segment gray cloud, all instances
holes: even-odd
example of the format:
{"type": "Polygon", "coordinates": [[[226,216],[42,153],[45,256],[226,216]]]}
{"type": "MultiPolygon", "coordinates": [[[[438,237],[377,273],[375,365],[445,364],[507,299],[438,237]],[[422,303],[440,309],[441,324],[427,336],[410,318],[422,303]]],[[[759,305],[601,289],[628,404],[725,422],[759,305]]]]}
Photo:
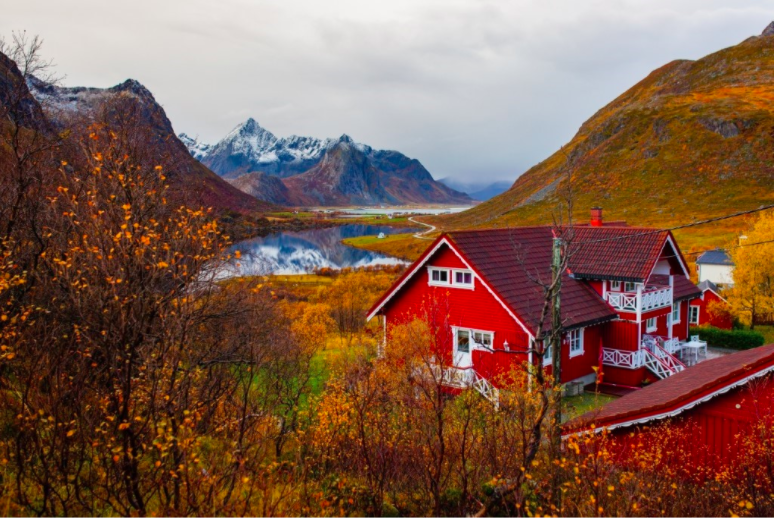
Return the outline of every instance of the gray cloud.
{"type": "Polygon", "coordinates": [[[654,69],[674,59],[700,57],[759,33],[774,17],[774,0],[738,2],[710,0],[407,0],[375,1],[255,0],[139,0],[131,2],[25,0],[5,7],[0,23],[0,35],[22,28],[45,37],[45,52],[57,62],[67,85],[111,86],[131,76],[145,84],[163,104],[176,129],[214,142],[250,115],[277,135],[337,136],[344,132],[375,147],[397,149],[422,161],[436,177],[450,176],[460,179],[512,179],[568,141],[585,119],[654,69]]]}

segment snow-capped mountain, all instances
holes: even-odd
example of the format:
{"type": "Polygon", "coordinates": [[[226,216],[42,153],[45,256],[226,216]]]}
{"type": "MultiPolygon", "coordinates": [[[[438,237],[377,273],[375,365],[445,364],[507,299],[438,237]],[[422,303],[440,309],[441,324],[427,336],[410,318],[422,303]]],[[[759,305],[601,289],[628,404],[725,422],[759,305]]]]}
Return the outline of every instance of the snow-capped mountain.
{"type": "MultiPolygon", "coordinates": [[[[192,155],[224,178],[236,178],[248,172],[258,171],[282,177],[286,177],[304,172],[317,163],[328,149],[341,139],[322,139],[293,135],[288,137],[278,138],[272,133],[259,125],[255,119],[251,118],[235,128],[219,142],[213,145],[208,145],[193,139],[183,139],[183,134],[179,137],[188,145],[192,155]]],[[[364,145],[360,145],[363,149],[370,148],[364,145]]],[[[351,140],[346,135],[341,137],[351,140]]]]}
{"type": "Polygon", "coordinates": [[[467,204],[472,202],[468,196],[435,181],[421,163],[396,151],[376,150],[366,144],[358,143],[345,134],[338,138],[321,139],[293,135],[289,137],[278,138],[251,118],[238,126],[219,142],[210,147],[184,134],[179,135],[194,157],[247,193],[266,201],[297,206],[339,205],[362,204],[366,205],[391,204],[467,204]]]}
{"type": "Polygon", "coordinates": [[[182,132],[178,137],[187,148],[192,156],[196,159],[200,161],[207,155],[212,148],[212,145],[207,144],[200,141],[196,138],[193,138],[182,132]]]}

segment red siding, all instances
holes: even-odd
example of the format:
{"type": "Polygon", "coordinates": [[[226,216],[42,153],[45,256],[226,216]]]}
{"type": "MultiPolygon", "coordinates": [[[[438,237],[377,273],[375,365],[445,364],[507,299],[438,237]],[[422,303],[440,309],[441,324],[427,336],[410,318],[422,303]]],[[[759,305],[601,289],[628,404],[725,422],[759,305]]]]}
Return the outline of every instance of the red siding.
{"type": "Polygon", "coordinates": [[[730,315],[724,316],[710,315],[709,308],[710,303],[724,303],[726,302],[711,290],[706,290],[701,297],[690,301],[691,306],[699,306],[699,325],[702,326],[708,325],[723,329],[731,329],[733,326],[733,321],[730,315]]]}
{"type": "MultiPolygon", "coordinates": [[[[671,423],[671,427],[676,427],[690,440],[681,442],[679,448],[688,450],[696,467],[709,468],[716,470],[723,470],[734,466],[742,452],[740,448],[740,435],[749,434],[751,426],[762,420],[771,420],[774,399],[774,384],[770,376],[763,379],[754,380],[743,387],[732,389],[729,393],[718,396],[683,413],[671,423]]],[[[623,454],[629,449],[641,443],[643,437],[651,427],[665,422],[655,421],[645,426],[640,426],[615,429],[611,432],[619,440],[616,448],[623,454]]]]}
{"type": "MultiPolygon", "coordinates": [[[[388,327],[426,317],[426,312],[434,310],[437,314],[431,322],[442,323],[448,326],[438,326],[438,344],[448,342],[450,349],[452,344],[451,326],[459,326],[494,333],[494,349],[503,349],[503,344],[507,340],[510,349],[526,350],[528,346],[528,335],[484,286],[480,279],[476,278],[473,289],[430,286],[427,268],[422,268],[401,290],[385,307],[384,312],[387,319],[388,327]]],[[[427,262],[427,266],[436,266],[454,268],[465,268],[463,263],[449,247],[444,246],[427,262]]]]}
{"type": "Polygon", "coordinates": [[[638,324],[628,321],[612,321],[604,325],[602,332],[603,347],[607,348],[634,351],[639,348],[637,328],[638,324]]]}

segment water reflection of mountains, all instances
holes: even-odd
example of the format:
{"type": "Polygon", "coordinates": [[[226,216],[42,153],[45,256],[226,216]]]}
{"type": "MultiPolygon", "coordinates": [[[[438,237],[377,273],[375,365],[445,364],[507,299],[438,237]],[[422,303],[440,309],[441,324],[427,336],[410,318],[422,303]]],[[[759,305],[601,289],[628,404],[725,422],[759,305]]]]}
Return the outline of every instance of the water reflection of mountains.
{"type": "Polygon", "coordinates": [[[386,226],[366,225],[346,225],[337,227],[296,232],[285,232],[240,242],[232,248],[241,252],[242,257],[238,271],[232,275],[300,274],[313,272],[316,268],[326,268],[339,269],[347,267],[355,268],[366,266],[401,264],[401,260],[386,255],[347,246],[341,243],[342,239],[360,236],[409,232],[409,230],[386,226]]]}

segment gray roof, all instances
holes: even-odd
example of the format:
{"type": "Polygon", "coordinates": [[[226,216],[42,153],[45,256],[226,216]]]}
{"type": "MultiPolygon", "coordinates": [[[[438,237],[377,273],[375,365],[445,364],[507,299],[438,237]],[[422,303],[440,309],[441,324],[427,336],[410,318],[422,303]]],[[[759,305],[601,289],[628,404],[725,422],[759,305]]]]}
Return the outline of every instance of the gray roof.
{"type": "Polygon", "coordinates": [[[703,253],[696,261],[697,264],[725,265],[734,266],[733,262],[725,250],[719,249],[714,249],[703,253]]]}
{"type": "Polygon", "coordinates": [[[707,290],[711,290],[716,293],[719,294],[720,290],[716,284],[708,280],[705,280],[698,284],[698,288],[703,292],[707,290]]]}

